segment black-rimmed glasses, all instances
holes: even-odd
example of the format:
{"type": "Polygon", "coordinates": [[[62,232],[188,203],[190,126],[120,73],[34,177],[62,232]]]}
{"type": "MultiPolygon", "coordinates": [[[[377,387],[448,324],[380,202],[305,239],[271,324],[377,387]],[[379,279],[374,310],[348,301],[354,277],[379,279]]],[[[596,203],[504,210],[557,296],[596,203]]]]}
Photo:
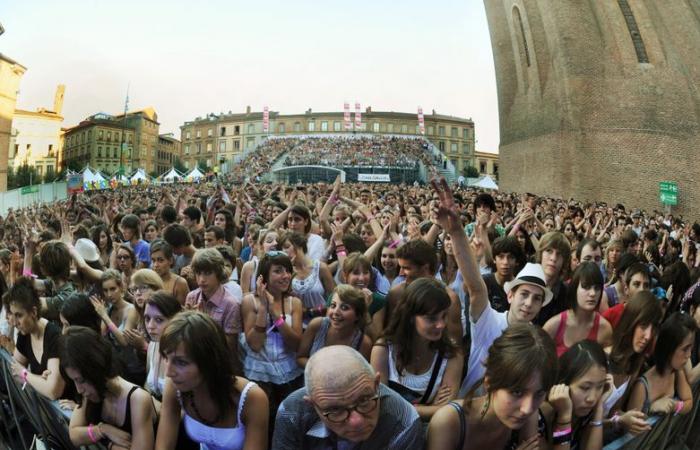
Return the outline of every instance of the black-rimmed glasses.
{"type": "Polygon", "coordinates": [[[374,411],[377,407],[380,396],[378,392],[375,395],[367,398],[363,398],[353,405],[345,407],[339,407],[329,410],[320,412],[329,422],[336,423],[342,423],[346,421],[353,410],[360,414],[366,415],[374,411]]]}

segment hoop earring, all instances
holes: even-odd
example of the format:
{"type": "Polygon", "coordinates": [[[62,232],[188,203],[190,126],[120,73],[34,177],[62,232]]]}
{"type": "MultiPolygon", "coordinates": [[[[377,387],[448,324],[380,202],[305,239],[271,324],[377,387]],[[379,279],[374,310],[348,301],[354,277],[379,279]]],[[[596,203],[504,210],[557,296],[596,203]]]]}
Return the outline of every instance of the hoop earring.
{"type": "Polygon", "coordinates": [[[483,420],[490,406],[491,394],[489,393],[487,398],[484,404],[480,413],[480,419],[483,420]]]}

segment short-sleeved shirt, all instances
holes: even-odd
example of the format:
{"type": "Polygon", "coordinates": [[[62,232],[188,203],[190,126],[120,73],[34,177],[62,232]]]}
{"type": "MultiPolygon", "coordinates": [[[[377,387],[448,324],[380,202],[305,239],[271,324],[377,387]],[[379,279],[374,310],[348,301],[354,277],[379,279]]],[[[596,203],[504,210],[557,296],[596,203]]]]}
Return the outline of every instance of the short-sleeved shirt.
{"type": "Polygon", "coordinates": [[[603,317],[610,323],[613,329],[616,328],[620,321],[625,309],[625,303],[620,303],[610,308],[603,313],[603,317]]]}
{"type": "Polygon", "coordinates": [[[220,325],[225,334],[235,334],[240,333],[242,328],[241,323],[240,305],[230,293],[221,285],[214,294],[208,300],[203,294],[201,288],[196,289],[188,294],[185,301],[186,307],[196,307],[196,309],[209,315],[216,323],[220,325]]]}
{"type": "Polygon", "coordinates": [[[470,320],[471,343],[468,364],[467,374],[462,384],[458,397],[463,398],[469,391],[485,374],[485,363],[488,351],[492,344],[503,332],[508,327],[507,312],[499,312],[493,309],[488,302],[477,322],[470,320]]]}
{"type": "Polygon", "coordinates": [[[37,360],[31,346],[31,336],[19,333],[16,344],[17,351],[29,361],[29,371],[33,374],[40,375],[46,370],[49,359],[58,357],[58,340],[61,334],[60,328],[52,322],[48,322],[44,331],[43,344],[43,352],[40,360],[37,360]]]}
{"type": "Polygon", "coordinates": [[[395,392],[381,383],[379,389],[379,415],[376,427],[367,440],[357,444],[340,438],[327,428],[320,419],[313,405],[303,399],[307,394],[306,388],[302,388],[289,395],[282,403],[277,413],[272,442],[272,448],[279,450],[316,450],[337,449],[390,450],[422,449],[424,445],[424,436],[421,421],[414,407],[395,392]]]}
{"type": "Polygon", "coordinates": [[[191,264],[193,258],[187,256],[183,254],[176,256],[173,270],[176,274],[180,275],[181,269],[191,264]]]}
{"type": "Polygon", "coordinates": [[[44,283],[47,311],[43,315],[47,320],[58,322],[59,320],[59,314],[65,300],[76,291],[75,287],[72,282],[65,282],[60,288],[56,288],[52,280],[45,280],[44,283]]]}
{"type": "Polygon", "coordinates": [[[135,245],[131,245],[128,241],[126,244],[130,245],[136,256],[137,261],[140,263],[145,263],[148,268],[151,264],[150,251],[150,244],[143,240],[139,240],[135,245]]]}

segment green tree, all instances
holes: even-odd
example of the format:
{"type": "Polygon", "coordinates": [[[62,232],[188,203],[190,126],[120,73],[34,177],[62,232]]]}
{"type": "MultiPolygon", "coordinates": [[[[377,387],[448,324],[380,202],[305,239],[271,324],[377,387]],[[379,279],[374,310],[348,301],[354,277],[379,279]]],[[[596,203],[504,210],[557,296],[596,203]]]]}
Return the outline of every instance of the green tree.
{"type": "Polygon", "coordinates": [[[470,165],[465,165],[463,168],[463,175],[467,178],[476,178],[480,176],[479,172],[474,166],[470,165]]]}
{"type": "Polygon", "coordinates": [[[175,157],[173,163],[173,168],[180,173],[184,173],[187,172],[187,169],[182,162],[179,157],[175,157]]]}
{"type": "Polygon", "coordinates": [[[204,159],[199,159],[197,163],[199,168],[201,172],[205,174],[212,170],[211,169],[207,164],[206,160],[204,159]]]}
{"type": "Polygon", "coordinates": [[[13,170],[11,167],[8,171],[8,189],[13,189],[30,185],[31,184],[41,184],[43,178],[37,174],[36,168],[25,163],[13,170]]]}

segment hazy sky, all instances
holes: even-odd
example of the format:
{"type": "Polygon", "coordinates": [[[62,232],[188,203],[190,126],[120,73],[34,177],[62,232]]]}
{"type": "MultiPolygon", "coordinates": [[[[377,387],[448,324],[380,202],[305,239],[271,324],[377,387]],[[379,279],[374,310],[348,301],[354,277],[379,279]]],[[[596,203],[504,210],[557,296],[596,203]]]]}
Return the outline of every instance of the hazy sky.
{"type": "Polygon", "coordinates": [[[341,111],[344,101],[372,106],[375,111],[415,112],[419,104],[424,110],[474,119],[478,150],[496,152],[499,140],[496,90],[491,45],[482,0],[442,0],[422,1],[356,0],[352,1],[290,0],[247,1],[237,0],[191,2],[143,0],[97,1],[36,1],[0,0],[0,20],[6,31],[0,38],[0,51],[28,68],[20,87],[17,107],[32,110],[40,106],[51,107],[56,84],[65,83],[64,126],[72,126],[95,112],[121,113],[127,88],[130,83],[130,110],[153,106],[159,115],[161,133],[172,132],[179,138],[182,123],[211,112],[244,111],[247,105],[260,112],[264,105],[282,113],[300,113],[311,107],[314,111],[341,111]]]}

